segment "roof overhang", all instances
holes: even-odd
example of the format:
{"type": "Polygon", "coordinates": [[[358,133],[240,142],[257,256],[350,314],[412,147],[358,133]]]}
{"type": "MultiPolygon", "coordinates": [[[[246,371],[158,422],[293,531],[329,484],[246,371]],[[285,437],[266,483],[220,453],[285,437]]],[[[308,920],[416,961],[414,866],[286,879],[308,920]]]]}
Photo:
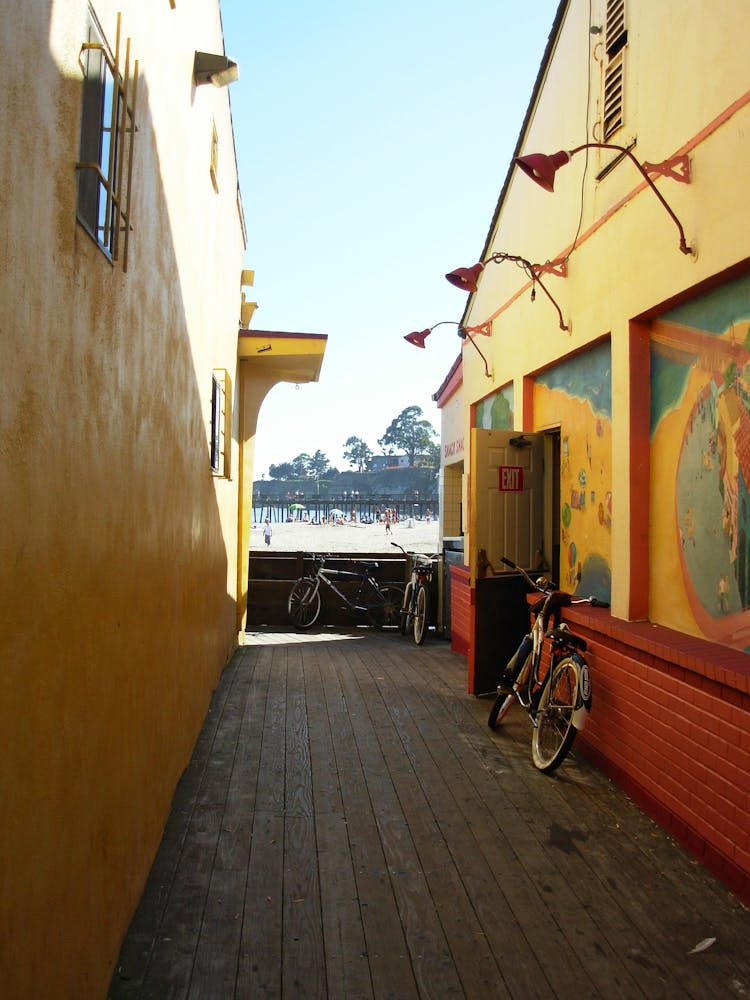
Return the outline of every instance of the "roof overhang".
{"type": "Polygon", "coordinates": [[[238,339],[238,357],[241,362],[278,381],[301,383],[319,380],[328,335],[240,329],[238,339]]]}

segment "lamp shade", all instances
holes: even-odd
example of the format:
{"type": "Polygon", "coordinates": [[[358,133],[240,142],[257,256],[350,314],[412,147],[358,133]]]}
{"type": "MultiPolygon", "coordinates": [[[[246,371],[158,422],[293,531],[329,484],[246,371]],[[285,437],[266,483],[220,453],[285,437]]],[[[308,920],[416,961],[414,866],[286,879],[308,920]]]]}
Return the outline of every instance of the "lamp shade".
{"type": "Polygon", "coordinates": [[[404,338],[406,341],[414,346],[424,349],[425,347],[425,339],[431,332],[431,328],[426,329],[418,332],[414,332],[407,334],[404,338]]]}
{"type": "Polygon", "coordinates": [[[537,153],[515,158],[515,162],[520,169],[549,193],[554,190],[554,180],[556,171],[570,161],[572,155],[566,151],[562,150],[551,155],[537,153]]]}
{"type": "Polygon", "coordinates": [[[476,292],[479,277],[484,269],[484,264],[480,262],[468,268],[458,268],[450,273],[446,274],[446,279],[454,286],[469,292],[476,292]]]}
{"type": "Polygon", "coordinates": [[[194,58],[193,77],[196,85],[200,85],[212,83],[216,88],[225,86],[239,79],[239,66],[224,55],[196,51],[194,58]]]}

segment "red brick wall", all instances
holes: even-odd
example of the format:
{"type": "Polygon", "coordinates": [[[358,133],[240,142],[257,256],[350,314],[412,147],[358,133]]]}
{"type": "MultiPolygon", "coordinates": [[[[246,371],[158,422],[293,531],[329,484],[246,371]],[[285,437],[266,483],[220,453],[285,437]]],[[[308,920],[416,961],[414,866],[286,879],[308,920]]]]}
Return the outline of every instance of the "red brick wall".
{"type": "Polygon", "coordinates": [[[451,579],[451,648],[460,655],[468,656],[472,641],[473,635],[472,592],[470,588],[470,576],[468,568],[452,565],[450,567],[451,579]]]}
{"type": "Polygon", "coordinates": [[[592,713],[575,745],[616,781],[629,795],[746,902],[750,902],[750,656],[646,623],[627,623],[611,618],[608,613],[570,608],[564,616],[589,643],[593,693],[592,713]]]}

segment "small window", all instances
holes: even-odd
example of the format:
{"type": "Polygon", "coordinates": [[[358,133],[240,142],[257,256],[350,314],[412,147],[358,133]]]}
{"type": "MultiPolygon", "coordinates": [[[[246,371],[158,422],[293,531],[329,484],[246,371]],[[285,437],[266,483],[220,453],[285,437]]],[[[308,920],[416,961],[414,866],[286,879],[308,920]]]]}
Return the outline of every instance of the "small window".
{"type": "Polygon", "coordinates": [[[211,416],[210,458],[211,470],[217,476],[229,478],[230,473],[229,462],[228,444],[230,437],[228,430],[228,423],[229,417],[227,404],[229,376],[225,369],[215,369],[212,374],[211,416]]]}
{"type": "Polygon", "coordinates": [[[127,270],[128,233],[130,228],[129,212],[133,141],[135,130],[134,113],[138,66],[137,60],[130,72],[130,39],[125,42],[125,65],[120,67],[120,15],[117,22],[117,48],[113,57],[90,10],[87,36],[81,48],[79,62],[83,76],[80,158],[78,164],[78,192],[77,215],[79,221],[111,260],[122,259],[123,269],[127,270]]]}

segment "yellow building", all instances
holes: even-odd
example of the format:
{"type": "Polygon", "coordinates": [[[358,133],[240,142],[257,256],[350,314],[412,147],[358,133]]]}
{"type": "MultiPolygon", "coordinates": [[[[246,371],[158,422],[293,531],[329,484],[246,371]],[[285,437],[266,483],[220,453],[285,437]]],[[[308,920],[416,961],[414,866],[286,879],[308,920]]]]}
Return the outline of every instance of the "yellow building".
{"type": "Polygon", "coordinates": [[[118,950],[158,845],[175,786],[189,757],[217,679],[239,639],[247,597],[247,534],[255,426],[262,397],[276,381],[316,379],[326,338],[263,333],[264,352],[253,351],[253,334],[239,327],[253,311],[241,292],[253,277],[242,269],[246,240],[235,158],[229,88],[237,69],[226,55],[218,0],[58,0],[16,5],[5,13],[0,49],[5,78],[0,107],[3,141],[0,153],[0,355],[4,389],[0,403],[1,477],[0,598],[0,803],[0,978],[4,997],[104,997],[118,950]]]}
{"type": "Polygon", "coordinates": [[[634,0],[562,0],[479,263],[451,275],[470,294],[460,324],[466,331],[461,368],[436,394],[444,416],[444,526],[461,517],[466,565],[454,569],[454,645],[468,655],[470,689],[483,654],[476,640],[482,629],[478,554],[483,548],[496,568],[503,553],[527,567],[546,564],[565,590],[611,601],[611,613],[570,614],[592,641],[595,709],[581,745],[724,877],[750,896],[748,785],[750,597],[750,232],[745,224],[750,120],[750,68],[738,40],[750,28],[750,8],[744,0],[725,0],[719,17],[710,5],[634,0]],[[450,450],[454,441],[464,441],[463,456],[450,450]],[[456,427],[456,399],[463,419],[456,427]]]}

